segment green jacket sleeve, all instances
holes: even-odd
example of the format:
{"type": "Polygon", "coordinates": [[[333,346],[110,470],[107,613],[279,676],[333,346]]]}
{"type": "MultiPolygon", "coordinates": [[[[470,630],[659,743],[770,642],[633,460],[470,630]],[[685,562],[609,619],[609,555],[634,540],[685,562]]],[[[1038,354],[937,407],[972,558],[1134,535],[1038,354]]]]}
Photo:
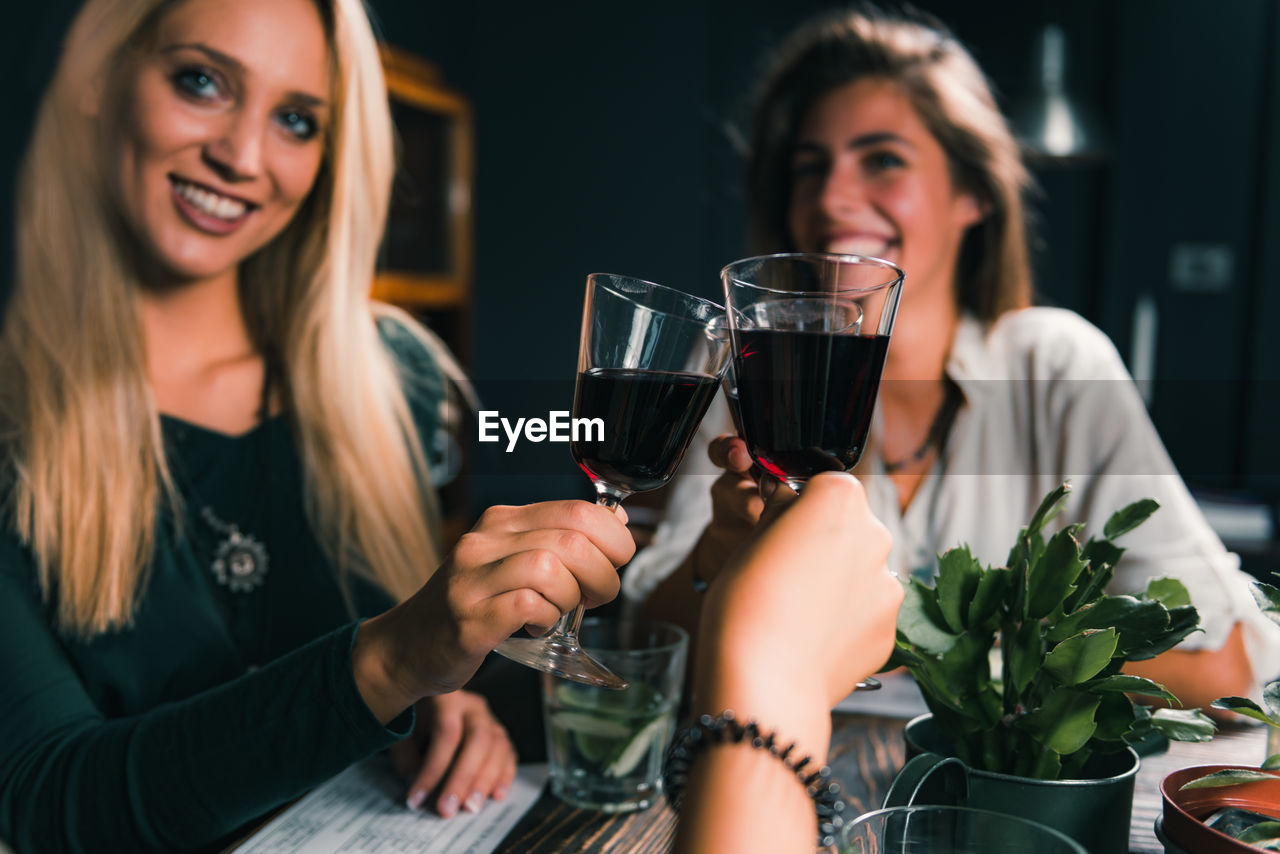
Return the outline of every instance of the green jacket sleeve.
{"type": "Polygon", "coordinates": [[[456,476],[460,453],[454,433],[458,425],[452,422],[451,413],[458,413],[462,404],[453,394],[454,390],[431,352],[416,335],[394,319],[383,317],[378,324],[379,332],[398,368],[402,385],[418,432],[418,438],[428,466],[432,485],[438,488],[456,476]]]}
{"type": "Polygon", "coordinates": [[[384,728],[367,709],[354,682],[350,654],[357,623],[345,625],[251,673],[194,696],[129,718],[105,720],[87,695],[47,621],[45,609],[33,584],[29,553],[10,535],[0,538],[0,722],[0,836],[22,852],[166,852],[201,849],[222,840],[249,821],[308,790],[353,763],[391,744],[412,730],[411,710],[384,728]]]}

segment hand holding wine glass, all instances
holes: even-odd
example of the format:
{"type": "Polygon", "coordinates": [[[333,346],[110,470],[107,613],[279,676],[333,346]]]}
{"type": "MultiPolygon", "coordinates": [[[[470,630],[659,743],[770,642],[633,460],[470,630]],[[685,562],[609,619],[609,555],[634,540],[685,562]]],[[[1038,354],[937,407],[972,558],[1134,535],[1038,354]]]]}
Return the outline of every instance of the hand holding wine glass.
{"type": "MultiPolygon", "coordinates": [[[[672,477],[716,392],[728,359],[729,343],[724,331],[723,309],[714,303],[642,280],[610,274],[588,276],[573,413],[575,428],[571,445],[572,457],[593,481],[599,506],[614,508],[629,494],[657,489],[672,477]],[[601,425],[598,431],[589,426],[593,421],[601,425]]],[[[538,638],[508,638],[495,651],[516,661],[581,683],[624,689],[627,683],[588,656],[578,644],[577,633],[584,609],[580,605],[558,623],[550,636],[538,638]]]]}
{"type": "Polygon", "coordinates": [[[360,624],[351,656],[358,689],[376,718],[385,723],[425,696],[452,692],[467,682],[493,647],[523,626],[538,632],[551,625],[584,597],[602,603],[615,597],[619,584],[616,568],[629,560],[636,549],[622,517],[590,502],[573,500],[489,508],[419,591],[391,609],[360,624]]]}
{"type": "Polygon", "coordinates": [[[743,259],[726,266],[722,273],[733,345],[740,427],[750,455],[761,468],[798,491],[809,478],[822,471],[849,471],[857,464],[864,449],[902,287],[903,271],[886,261],[861,256],[808,253],[791,253],[743,259]]]}

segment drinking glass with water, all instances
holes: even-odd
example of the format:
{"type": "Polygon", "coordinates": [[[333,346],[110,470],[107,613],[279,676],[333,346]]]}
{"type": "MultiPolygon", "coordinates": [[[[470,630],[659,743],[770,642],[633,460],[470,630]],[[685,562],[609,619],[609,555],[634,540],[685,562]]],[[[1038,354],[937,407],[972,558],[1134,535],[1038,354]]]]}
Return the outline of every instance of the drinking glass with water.
{"type": "Polygon", "coordinates": [[[628,687],[621,691],[575,683],[545,673],[543,680],[543,698],[551,788],[558,797],[577,806],[612,812],[626,812],[648,808],[660,797],[663,758],[674,731],[687,654],[688,635],[677,626],[659,622],[587,618],[579,629],[580,642],[592,657],[628,681],[628,687]]]}

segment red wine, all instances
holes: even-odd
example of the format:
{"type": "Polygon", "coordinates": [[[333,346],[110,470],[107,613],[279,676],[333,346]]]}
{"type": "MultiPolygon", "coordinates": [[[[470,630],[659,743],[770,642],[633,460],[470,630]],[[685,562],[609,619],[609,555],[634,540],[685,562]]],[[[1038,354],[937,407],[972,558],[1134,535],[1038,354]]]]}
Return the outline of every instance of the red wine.
{"type": "Polygon", "coordinates": [[[803,480],[825,470],[847,471],[855,466],[864,450],[889,341],[889,337],[772,330],[743,330],[738,333],[739,351],[734,358],[744,439],[753,458],[768,472],[781,479],[803,480]]]}
{"type": "Polygon", "coordinates": [[[601,418],[604,422],[604,441],[571,441],[571,455],[589,477],[631,492],[641,492],[659,488],[671,478],[718,388],[718,379],[704,374],[634,370],[594,369],[577,375],[573,413],[574,418],[601,418]]]}

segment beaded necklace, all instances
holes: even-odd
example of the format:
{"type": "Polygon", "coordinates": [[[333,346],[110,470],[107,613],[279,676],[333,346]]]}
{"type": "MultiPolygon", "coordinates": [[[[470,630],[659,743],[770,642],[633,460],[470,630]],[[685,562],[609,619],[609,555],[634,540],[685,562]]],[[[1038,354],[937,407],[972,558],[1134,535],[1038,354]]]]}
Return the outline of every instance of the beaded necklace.
{"type": "MultiPolygon", "coordinates": [[[[234,593],[249,593],[264,583],[269,564],[269,554],[261,540],[218,516],[209,504],[204,503],[200,512],[200,519],[221,538],[215,547],[210,569],[217,582],[234,593]]],[[[272,377],[271,360],[267,359],[264,364],[264,373],[260,403],[257,415],[257,435],[254,439],[252,467],[256,476],[262,472],[265,462],[263,427],[269,414],[270,389],[272,377]]],[[[267,491],[265,487],[255,490],[261,502],[260,508],[268,505],[267,491]]],[[[258,513],[258,522],[262,521],[263,513],[258,513]]],[[[193,491],[192,498],[197,498],[193,491]]]]}
{"type": "Polygon", "coordinates": [[[941,449],[944,445],[962,400],[962,396],[957,385],[949,379],[944,379],[945,387],[944,397],[935,414],[928,431],[920,446],[909,456],[895,461],[883,460],[883,466],[886,474],[892,475],[922,460],[934,449],[941,449]]]}

